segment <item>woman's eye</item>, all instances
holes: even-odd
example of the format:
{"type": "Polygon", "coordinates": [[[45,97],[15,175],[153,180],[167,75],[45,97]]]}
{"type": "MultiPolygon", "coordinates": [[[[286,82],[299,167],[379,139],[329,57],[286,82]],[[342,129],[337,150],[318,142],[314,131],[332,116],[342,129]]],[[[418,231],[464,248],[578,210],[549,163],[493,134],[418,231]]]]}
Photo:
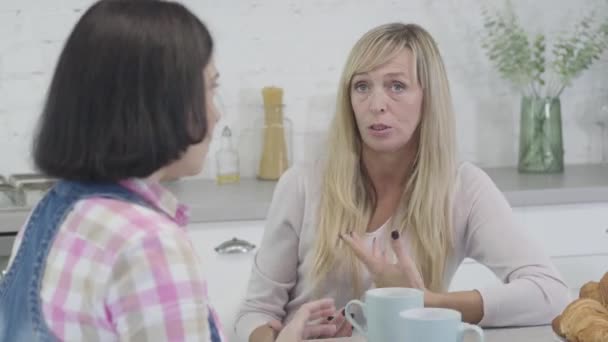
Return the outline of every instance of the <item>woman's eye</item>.
{"type": "Polygon", "coordinates": [[[392,90],[395,92],[401,92],[405,90],[405,85],[403,83],[399,82],[394,82],[392,85],[392,90]]]}
{"type": "Polygon", "coordinates": [[[368,89],[368,85],[364,82],[359,82],[355,84],[354,89],[358,92],[366,92],[368,89]]]}

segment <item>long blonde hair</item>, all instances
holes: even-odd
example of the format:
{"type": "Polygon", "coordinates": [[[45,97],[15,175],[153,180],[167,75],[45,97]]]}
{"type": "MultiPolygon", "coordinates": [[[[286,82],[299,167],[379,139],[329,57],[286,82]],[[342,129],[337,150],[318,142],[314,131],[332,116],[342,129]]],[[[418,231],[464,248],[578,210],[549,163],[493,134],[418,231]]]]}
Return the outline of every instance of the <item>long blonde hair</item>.
{"type": "Polygon", "coordinates": [[[329,148],[322,184],[322,189],[318,217],[318,231],[313,262],[312,275],[316,286],[327,276],[331,269],[337,266],[345,266],[352,271],[355,296],[361,294],[361,266],[352,251],[340,241],[339,234],[351,231],[362,233],[366,231],[375,207],[373,186],[361,163],[362,142],[356,124],[350,98],[351,80],[356,73],[368,72],[384,64],[403,49],[410,49],[415,57],[415,70],[419,83],[423,90],[423,100],[419,136],[418,150],[411,175],[404,189],[400,205],[392,220],[394,229],[409,234],[412,250],[410,254],[414,259],[428,289],[435,291],[444,290],[443,277],[447,259],[452,249],[452,214],[451,203],[455,173],[455,124],[447,76],[442,59],[435,42],[428,32],[418,25],[394,23],[377,27],[366,33],[354,46],[347,60],[339,85],[336,113],[330,129],[329,148]]]}

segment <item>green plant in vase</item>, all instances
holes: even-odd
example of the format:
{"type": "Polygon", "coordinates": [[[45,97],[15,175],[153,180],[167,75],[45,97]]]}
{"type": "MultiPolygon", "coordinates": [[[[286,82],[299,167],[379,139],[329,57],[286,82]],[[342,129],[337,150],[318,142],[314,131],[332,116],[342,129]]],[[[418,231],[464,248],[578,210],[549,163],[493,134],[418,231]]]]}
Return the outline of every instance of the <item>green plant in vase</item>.
{"type": "Polygon", "coordinates": [[[572,82],[577,77],[597,60],[608,46],[608,17],[599,22],[595,15],[590,15],[582,19],[569,34],[565,32],[558,36],[552,49],[553,58],[549,61],[547,57],[546,38],[544,34],[537,34],[531,38],[518,21],[510,1],[506,1],[505,11],[491,13],[487,9],[483,10],[484,27],[486,31],[482,39],[482,46],[502,77],[514,85],[521,93],[521,108],[518,168],[520,172],[540,173],[563,172],[563,145],[560,95],[572,82]]]}

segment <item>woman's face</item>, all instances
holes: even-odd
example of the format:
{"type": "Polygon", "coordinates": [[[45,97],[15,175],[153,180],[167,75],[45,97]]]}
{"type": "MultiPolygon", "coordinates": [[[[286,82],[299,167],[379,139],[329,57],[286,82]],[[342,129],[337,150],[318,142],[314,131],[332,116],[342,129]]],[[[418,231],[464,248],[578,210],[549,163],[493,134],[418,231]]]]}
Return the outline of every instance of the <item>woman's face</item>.
{"type": "Polygon", "coordinates": [[[404,49],[386,63],[369,72],[355,74],[352,79],[350,88],[351,102],[358,128],[363,141],[364,147],[374,152],[382,153],[400,151],[413,141],[414,134],[421,120],[423,92],[415,73],[415,59],[413,53],[408,49],[404,49]]]}

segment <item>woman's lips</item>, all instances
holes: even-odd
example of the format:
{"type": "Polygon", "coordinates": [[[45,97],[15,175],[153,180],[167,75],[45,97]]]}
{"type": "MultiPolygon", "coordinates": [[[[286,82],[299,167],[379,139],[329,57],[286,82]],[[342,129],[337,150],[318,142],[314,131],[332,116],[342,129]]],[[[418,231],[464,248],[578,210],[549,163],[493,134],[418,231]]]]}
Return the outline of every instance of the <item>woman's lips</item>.
{"type": "Polygon", "coordinates": [[[392,130],[392,127],[384,124],[373,124],[368,127],[368,130],[370,134],[370,135],[378,137],[384,137],[388,135],[389,135],[392,130]]]}

